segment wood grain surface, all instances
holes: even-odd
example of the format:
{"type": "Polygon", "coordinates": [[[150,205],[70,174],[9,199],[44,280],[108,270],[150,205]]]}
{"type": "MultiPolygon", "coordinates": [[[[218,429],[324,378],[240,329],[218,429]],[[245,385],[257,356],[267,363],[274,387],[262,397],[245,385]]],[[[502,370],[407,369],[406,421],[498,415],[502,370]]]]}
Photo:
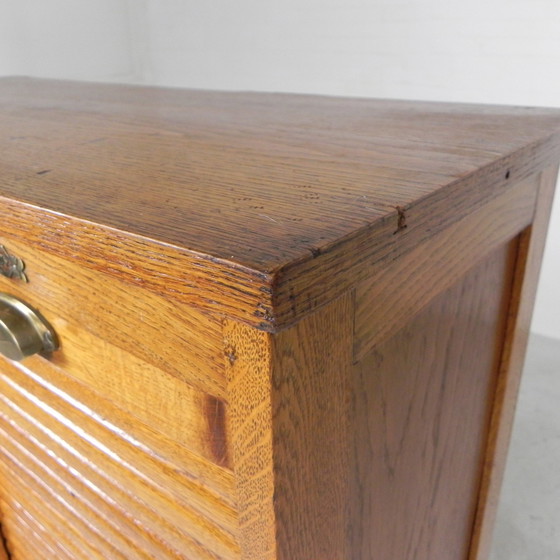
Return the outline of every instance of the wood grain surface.
{"type": "Polygon", "coordinates": [[[512,296],[507,315],[507,330],[502,353],[498,383],[494,401],[484,465],[484,473],[481,486],[475,527],[469,560],[487,560],[490,551],[493,528],[503,476],[523,367],[541,262],[545,244],[546,233],[559,166],[553,166],[541,173],[539,180],[539,197],[532,225],[521,233],[513,285],[512,296]]]}
{"type": "MultiPolygon", "coordinates": [[[[7,489],[2,498],[13,508],[12,499],[22,504],[31,516],[59,541],[67,546],[82,540],[92,544],[102,557],[144,558],[173,558],[229,559],[238,557],[236,519],[233,477],[230,472],[188,452],[171,439],[173,432],[160,432],[143,424],[41,358],[15,367],[3,360],[0,378],[0,403],[2,455],[2,487],[7,489]],[[49,528],[56,518],[59,529],[49,528]],[[65,533],[65,522],[74,530],[65,533]]],[[[90,558],[86,549],[79,553],[71,552],[71,559],[90,558]]]]}
{"type": "MultiPolygon", "coordinates": [[[[362,263],[374,262],[401,246],[438,232],[496,194],[557,160],[560,154],[560,113],[553,110],[422,103],[290,95],[205,92],[8,78],[0,81],[0,197],[52,210],[55,216],[43,215],[62,226],[72,217],[72,227],[34,233],[44,248],[67,257],[80,254],[84,265],[107,269],[132,283],[141,283],[168,296],[172,290],[203,308],[218,311],[268,330],[284,328],[306,313],[345,292],[358,270],[368,274],[362,263]],[[135,244],[146,257],[132,271],[122,250],[106,251],[124,242],[128,252],[135,244]],[[168,250],[171,245],[182,255],[176,266],[168,250]],[[87,240],[89,246],[75,252],[72,247],[87,240]],[[164,278],[158,251],[165,262],[164,278]]],[[[18,227],[28,236],[27,206],[19,205],[18,227]]]]}
{"type": "MultiPolygon", "coordinates": [[[[26,284],[0,277],[0,290],[17,296],[41,311],[54,327],[61,342],[61,348],[49,358],[49,362],[36,358],[30,358],[34,368],[41,371],[53,364],[121,410],[155,432],[166,434],[167,438],[216,464],[229,467],[229,452],[225,434],[225,380],[221,344],[221,325],[218,319],[209,317],[179,304],[173,305],[167,300],[137,288],[130,288],[117,280],[40,253],[19,242],[6,243],[0,236],[0,242],[24,260],[30,282],[26,284]]],[[[116,416],[114,423],[128,425],[128,420],[116,416]]],[[[80,400],[81,394],[78,388],[74,397],[80,400]]]]}
{"type": "Polygon", "coordinates": [[[273,316],[271,298],[271,279],[270,275],[222,262],[218,259],[159,243],[97,224],[42,209],[0,196],[0,236],[12,243],[22,239],[31,247],[40,248],[42,254],[62,258],[64,271],[70,261],[87,272],[94,271],[122,282],[127,286],[147,290],[172,302],[186,305],[214,315],[222,314],[270,330],[273,316]]]}
{"type": "MultiPolygon", "coordinates": [[[[5,528],[3,527],[2,520],[3,515],[2,512],[2,508],[0,505],[0,560],[8,560],[8,551],[7,547],[8,545],[8,541],[7,537],[5,533],[5,528]]],[[[1,495],[0,500],[1,502],[1,495]]]]}
{"type": "Polygon", "coordinates": [[[306,318],[293,327],[275,335],[266,334],[247,326],[234,323],[227,324],[224,333],[230,383],[231,431],[241,526],[241,549],[245,560],[309,560],[313,558],[343,560],[351,557],[348,538],[350,521],[348,497],[351,415],[351,379],[353,311],[353,297],[348,294],[306,318]]]}
{"type": "Polygon", "coordinates": [[[355,366],[356,384],[355,394],[356,402],[355,445],[356,469],[351,478],[354,485],[353,503],[353,558],[383,560],[466,560],[469,546],[482,467],[482,459],[505,324],[505,315],[510,297],[510,284],[517,245],[515,241],[496,250],[449,289],[439,295],[421,312],[392,337],[379,344],[355,366]]]}
{"type": "Polygon", "coordinates": [[[354,300],[350,292],[302,320],[295,326],[273,336],[272,384],[274,472],[277,497],[275,501],[278,545],[278,560],[296,560],[315,559],[342,560],[352,557],[348,537],[349,525],[355,521],[351,518],[347,499],[349,480],[347,476],[351,459],[352,399],[351,366],[354,300]]]}
{"type": "Polygon", "coordinates": [[[228,380],[228,399],[230,406],[228,417],[228,438],[231,442],[239,520],[239,540],[243,560],[277,560],[276,530],[276,522],[274,508],[275,485],[273,469],[273,433],[272,429],[271,368],[272,363],[270,334],[241,323],[226,321],[224,325],[224,355],[228,380]]]}
{"type": "MultiPolygon", "coordinates": [[[[21,298],[42,311],[54,324],[63,345],[62,352],[55,357],[59,364],[72,369],[71,362],[94,363],[103,359],[103,345],[115,347],[166,373],[170,377],[217,397],[225,396],[225,378],[221,350],[222,339],[220,318],[201,313],[194,308],[171,301],[139,286],[133,286],[114,276],[82,266],[78,258],[62,259],[42,250],[42,246],[22,237],[21,229],[9,230],[5,221],[0,227],[0,241],[10,253],[19,256],[25,263],[28,283],[10,280],[0,275],[0,291],[5,291],[21,298]]],[[[86,252],[84,258],[92,257],[86,252]]],[[[76,369],[83,367],[76,363],[76,369]]]]}
{"type": "Polygon", "coordinates": [[[377,344],[393,335],[405,325],[436,296],[457,282],[470,269],[494,250],[501,246],[525,228],[533,219],[538,191],[538,177],[521,182],[437,235],[421,243],[402,257],[390,262],[382,262],[368,279],[358,283],[356,287],[356,316],[354,348],[354,360],[359,361],[377,344]]]}
{"type": "Polygon", "coordinates": [[[2,77],[0,81],[0,243],[25,262],[29,284],[0,276],[0,290],[16,295],[41,311],[61,338],[61,350],[14,363],[0,357],[0,522],[11,560],[98,560],[468,560],[485,560],[505,456],[560,149],[559,110],[247,93],[220,93],[2,77]]]}

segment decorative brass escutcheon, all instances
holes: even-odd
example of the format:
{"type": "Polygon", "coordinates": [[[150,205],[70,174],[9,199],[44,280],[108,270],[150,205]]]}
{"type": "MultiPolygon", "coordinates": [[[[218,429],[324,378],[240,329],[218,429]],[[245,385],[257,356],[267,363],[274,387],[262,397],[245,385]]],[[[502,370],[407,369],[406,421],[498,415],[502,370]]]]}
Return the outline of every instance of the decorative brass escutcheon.
{"type": "Polygon", "coordinates": [[[24,358],[37,353],[49,353],[59,348],[58,338],[54,330],[44,317],[36,310],[18,298],[0,291],[0,353],[12,360],[20,361],[24,358]]]}
{"type": "Polygon", "coordinates": [[[2,245],[0,245],[0,274],[8,278],[19,279],[28,282],[28,279],[24,271],[25,267],[24,262],[20,258],[10,254],[6,248],[2,245]]]}

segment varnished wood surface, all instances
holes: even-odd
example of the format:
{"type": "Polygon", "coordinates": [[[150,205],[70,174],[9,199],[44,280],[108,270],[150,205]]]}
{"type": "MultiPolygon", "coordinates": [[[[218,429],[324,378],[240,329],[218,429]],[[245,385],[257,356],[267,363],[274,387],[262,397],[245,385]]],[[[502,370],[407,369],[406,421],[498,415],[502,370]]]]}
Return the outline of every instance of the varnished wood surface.
{"type": "Polygon", "coordinates": [[[239,542],[244,560],[277,560],[276,523],[274,507],[275,483],[273,469],[273,449],[271,375],[271,335],[246,325],[234,322],[224,324],[224,354],[228,379],[228,399],[230,403],[230,413],[228,417],[228,431],[232,449],[239,519],[239,542]]]}
{"type": "Polygon", "coordinates": [[[11,525],[13,528],[11,532],[13,536],[11,545],[12,555],[15,558],[41,558],[45,556],[52,558],[59,558],[63,560],[71,560],[71,555],[62,544],[55,541],[53,535],[49,534],[16,500],[12,500],[10,505],[2,500],[0,505],[6,513],[11,525]]]}
{"type": "Polygon", "coordinates": [[[492,534],[499,498],[523,367],[542,256],[545,244],[547,224],[552,205],[553,195],[558,173],[558,167],[554,166],[545,170],[539,177],[539,197],[532,225],[521,233],[512,292],[512,298],[507,317],[508,322],[505,342],[503,347],[497,388],[493,405],[492,418],[487,440],[487,446],[477,514],[469,560],[487,560],[490,552],[492,534]]]}
{"type": "Polygon", "coordinates": [[[0,224],[0,241],[11,254],[18,255],[25,263],[28,283],[0,276],[0,291],[12,293],[38,309],[52,322],[60,335],[63,350],[52,357],[62,366],[72,369],[72,362],[81,361],[92,363],[103,360],[103,346],[108,345],[130,354],[194,388],[217,397],[225,396],[225,378],[222,360],[222,338],[220,317],[214,317],[199,312],[195,309],[158,296],[151,291],[132,286],[112,276],[80,266],[75,259],[64,260],[42,251],[40,246],[31,244],[12,231],[6,236],[0,224]]]}
{"type": "Polygon", "coordinates": [[[240,511],[241,548],[244,560],[302,560],[314,558],[352,559],[348,537],[350,518],[348,496],[351,425],[350,419],[353,312],[353,296],[347,294],[292,327],[273,336],[247,326],[233,323],[226,325],[224,332],[232,412],[230,426],[240,511]]]}
{"type": "Polygon", "coordinates": [[[75,560],[98,557],[84,545],[92,546],[99,558],[228,559],[239,558],[233,478],[228,472],[185,452],[165,434],[151,432],[132,419],[119,428],[115,424],[126,415],[94,395],[84,386],[79,387],[81,400],[75,399],[76,385],[61,371],[50,371],[31,364],[33,371],[22,365],[14,366],[2,361],[0,380],[0,409],[1,473],[2,499],[14,510],[14,502],[20,503],[34,520],[64,546],[76,549],[69,556],[75,560]]]}
{"type": "Polygon", "coordinates": [[[476,505],[484,447],[505,324],[505,314],[510,298],[510,285],[517,243],[513,242],[496,250],[448,290],[440,294],[418,315],[412,318],[398,333],[378,345],[355,366],[356,384],[355,394],[356,402],[355,444],[356,470],[351,477],[354,485],[352,538],[354,558],[373,560],[466,560],[476,505]]]}
{"type": "Polygon", "coordinates": [[[472,536],[471,560],[483,560],[506,449],[555,167],[560,155],[560,111],[245,93],[218,93],[0,78],[0,243],[25,261],[29,283],[0,277],[0,289],[18,296],[39,309],[54,326],[62,341],[61,350],[16,364],[0,358],[0,506],[3,528],[15,560],[43,558],[141,560],[466,560],[472,536]]]}
{"type": "Polygon", "coordinates": [[[69,261],[87,271],[92,270],[121,281],[130,286],[145,289],[171,300],[214,314],[222,314],[270,330],[272,317],[271,276],[242,267],[225,265],[215,258],[190,253],[180,249],[90,223],[0,197],[0,236],[11,242],[24,239],[30,247],[40,247],[41,253],[64,259],[63,270],[69,261]]]}
{"type": "MultiPolygon", "coordinates": [[[[2,508],[0,504],[0,560],[8,560],[8,556],[7,543],[8,545],[7,537],[4,531],[2,523],[2,508]]],[[[0,496],[0,502],[1,500],[1,494],[0,496]]]]}
{"type": "Polygon", "coordinates": [[[397,260],[380,263],[373,275],[356,285],[356,321],[354,333],[354,360],[359,361],[377,344],[395,334],[438,294],[455,284],[475,264],[523,230],[533,219],[538,187],[538,177],[520,183],[448,228],[440,235],[431,237],[397,260]]]}
{"type": "MultiPolygon", "coordinates": [[[[38,358],[29,358],[33,368],[42,371],[51,364],[62,370],[155,432],[164,433],[170,439],[212,462],[229,467],[229,451],[225,435],[225,379],[223,362],[221,325],[219,321],[140,289],[133,289],[116,280],[62,261],[18,242],[7,243],[0,236],[0,241],[26,261],[29,284],[0,277],[0,289],[19,297],[39,310],[51,323],[61,342],[61,348],[45,361],[38,358]]],[[[78,390],[75,398],[82,398],[78,390]]]]}
{"type": "MultiPolygon", "coordinates": [[[[267,330],[279,329],[346,290],[363,262],[375,262],[449,225],[514,182],[519,181],[557,159],[560,152],[560,114],[554,110],[454,105],[288,95],[201,92],[4,78],[0,83],[0,196],[53,210],[43,218],[64,225],[65,216],[80,218],[56,233],[33,231],[45,249],[70,258],[72,245],[88,238],[93,259],[82,258],[84,265],[116,271],[131,283],[146,283],[152,289],[168,295],[171,288],[206,309],[219,310],[267,330]],[[106,250],[121,243],[123,231],[128,245],[140,244],[149,257],[133,272],[123,264],[122,252],[106,250]],[[159,244],[172,283],[170,287],[157,272],[159,244]],[[185,267],[166,256],[169,245],[177,247],[185,267]],[[157,274],[146,274],[152,263],[157,274]]],[[[26,216],[31,208],[20,206],[26,216]]],[[[24,218],[18,224],[26,232],[24,218]]]]}
{"type": "Polygon", "coordinates": [[[347,537],[349,528],[353,522],[347,498],[350,480],[346,477],[352,460],[350,442],[353,426],[351,420],[352,393],[351,376],[352,340],[354,303],[352,294],[348,293],[295,325],[274,336],[272,373],[273,431],[275,457],[274,468],[277,493],[276,505],[278,560],[290,560],[310,558],[353,558],[347,537]],[[301,512],[311,512],[303,517],[301,512]]]}

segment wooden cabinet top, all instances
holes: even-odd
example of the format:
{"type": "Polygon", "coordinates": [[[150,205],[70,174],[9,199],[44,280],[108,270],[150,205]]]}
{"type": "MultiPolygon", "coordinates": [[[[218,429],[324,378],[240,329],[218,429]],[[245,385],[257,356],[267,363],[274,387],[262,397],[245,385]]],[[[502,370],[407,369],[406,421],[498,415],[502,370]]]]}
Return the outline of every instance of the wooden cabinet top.
{"type": "Polygon", "coordinates": [[[342,98],[301,95],[218,92],[67,82],[21,78],[0,79],[0,195],[8,202],[20,233],[45,248],[162,292],[183,293],[186,300],[202,308],[225,313],[268,330],[278,329],[343,292],[361,271],[384,259],[395,259],[424,239],[441,231],[505,189],[552,163],[560,155],[560,110],[342,98]]]}

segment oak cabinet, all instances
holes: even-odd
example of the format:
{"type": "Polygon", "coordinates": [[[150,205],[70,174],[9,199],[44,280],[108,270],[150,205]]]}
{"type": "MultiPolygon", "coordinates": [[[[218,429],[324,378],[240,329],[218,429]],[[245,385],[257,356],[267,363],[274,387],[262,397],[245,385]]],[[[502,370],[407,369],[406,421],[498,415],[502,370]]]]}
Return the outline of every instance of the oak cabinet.
{"type": "Polygon", "coordinates": [[[223,93],[9,78],[0,80],[0,349],[18,359],[0,358],[0,504],[3,553],[10,559],[367,560],[482,560],[486,557],[507,447],[560,151],[560,112],[553,110],[249,93],[223,93]],[[50,334],[37,335],[31,315],[36,312],[50,334]]]}

